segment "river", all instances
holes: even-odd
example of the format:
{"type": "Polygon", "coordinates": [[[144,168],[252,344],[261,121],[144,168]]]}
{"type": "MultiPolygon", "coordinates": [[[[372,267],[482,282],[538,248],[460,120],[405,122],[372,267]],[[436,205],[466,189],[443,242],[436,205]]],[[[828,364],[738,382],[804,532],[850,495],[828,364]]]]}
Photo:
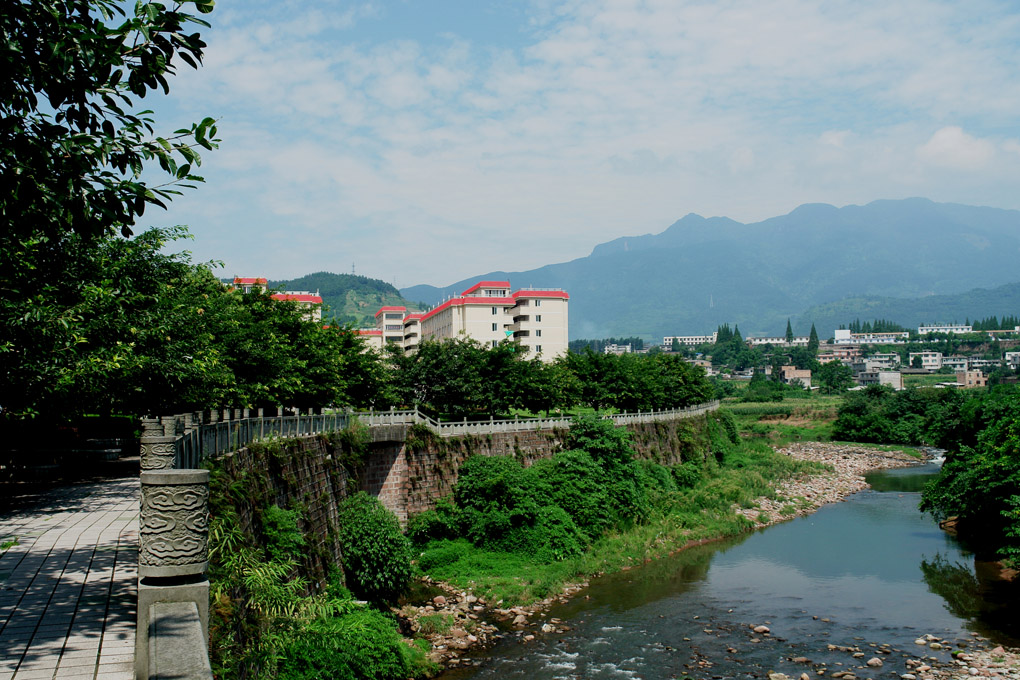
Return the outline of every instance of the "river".
{"type": "Polygon", "coordinates": [[[1020,601],[1015,588],[988,578],[964,549],[917,508],[920,488],[939,468],[929,465],[870,473],[868,480],[872,488],[809,515],[725,541],[693,548],[631,570],[596,579],[582,595],[550,609],[544,616],[564,620],[570,631],[540,635],[528,643],[512,632],[486,651],[467,657],[474,666],[445,672],[443,680],[469,678],[761,678],[769,669],[795,677],[824,668],[829,676],[851,669],[864,678],[911,672],[905,660],[926,656],[947,660],[950,649],[973,643],[975,634],[1011,646],[1020,643],[1020,601]],[[914,644],[924,634],[952,643],[945,650],[934,650],[914,644]],[[865,668],[864,662],[874,657],[883,659],[882,668],[865,668]],[[753,632],[760,625],[770,629],[767,634],[753,632]]]}

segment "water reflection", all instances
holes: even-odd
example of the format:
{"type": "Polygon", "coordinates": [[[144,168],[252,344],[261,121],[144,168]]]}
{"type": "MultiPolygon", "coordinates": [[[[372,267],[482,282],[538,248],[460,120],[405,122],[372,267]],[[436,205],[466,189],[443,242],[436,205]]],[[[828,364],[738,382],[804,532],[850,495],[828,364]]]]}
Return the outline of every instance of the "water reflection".
{"type": "Polygon", "coordinates": [[[848,501],[824,507],[814,514],[723,542],[693,548],[633,570],[594,580],[584,596],[553,608],[548,615],[568,621],[573,630],[563,635],[545,635],[526,645],[513,640],[500,642],[480,669],[443,676],[488,678],[627,677],[668,677],[685,673],[701,676],[742,677],[771,669],[798,676],[804,670],[788,660],[803,655],[817,662],[852,665],[854,661],[828,645],[872,645],[888,643],[904,652],[887,658],[886,671],[906,672],[905,655],[913,652],[913,639],[926,633],[967,639],[971,629],[1010,644],[1020,637],[1020,621],[1007,613],[1018,605],[1015,588],[1007,589],[974,570],[972,557],[918,510],[919,490],[937,471],[937,465],[878,473],[868,477],[875,490],[858,494],[848,501]],[[757,639],[748,626],[768,622],[772,635],[757,639]]]}

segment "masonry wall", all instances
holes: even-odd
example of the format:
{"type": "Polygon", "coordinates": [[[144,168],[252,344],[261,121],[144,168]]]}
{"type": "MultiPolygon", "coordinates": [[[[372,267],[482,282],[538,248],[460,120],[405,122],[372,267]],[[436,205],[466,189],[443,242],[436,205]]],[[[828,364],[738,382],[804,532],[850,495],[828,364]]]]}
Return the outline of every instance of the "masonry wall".
{"type": "MultiPolygon", "coordinates": [[[[314,582],[324,583],[331,567],[343,561],[336,539],[339,504],[347,497],[361,489],[376,497],[404,523],[415,514],[433,508],[437,500],[452,494],[461,464],[472,455],[513,456],[527,466],[564,448],[565,429],[506,432],[443,439],[424,426],[389,426],[369,428],[369,441],[353,446],[341,437],[319,436],[253,445],[218,459],[212,478],[213,514],[231,506],[237,513],[242,530],[263,542],[263,510],[274,503],[282,508],[300,510],[308,544],[303,569],[314,582]]],[[[667,465],[712,456],[713,414],[680,420],[628,425],[638,455],[667,465]]]]}

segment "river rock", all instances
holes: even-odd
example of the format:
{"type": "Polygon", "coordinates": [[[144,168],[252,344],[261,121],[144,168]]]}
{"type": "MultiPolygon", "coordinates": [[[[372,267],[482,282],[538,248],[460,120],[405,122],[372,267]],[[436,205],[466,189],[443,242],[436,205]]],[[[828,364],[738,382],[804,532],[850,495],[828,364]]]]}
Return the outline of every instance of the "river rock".
{"type": "Polygon", "coordinates": [[[943,649],[943,645],[941,643],[937,642],[932,642],[927,646],[931,649],[935,650],[939,650],[943,649]]]}
{"type": "Polygon", "coordinates": [[[527,624],[527,617],[523,614],[518,614],[513,621],[513,625],[518,626],[522,626],[527,624]]]}
{"type": "Polygon", "coordinates": [[[766,634],[770,632],[770,629],[766,626],[760,625],[753,628],[753,631],[757,634],[766,634]]]}
{"type": "Polygon", "coordinates": [[[786,674],[774,672],[769,672],[768,676],[769,680],[790,680],[786,674]]]}
{"type": "Polygon", "coordinates": [[[541,631],[544,633],[550,633],[555,631],[555,626],[549,623],[546,623],[541,626],[541,631]]]}
{"type": "Polygon", "coordinates": [[[433,598],[433,603],[437,606],[444,606],[447,602],[446,596],[438,595],[433,598]]]}
{"type": "Polygon", "coordinates": [[[915,644],[919,645],[924,646],[928,644],[927,640],[923,638],[919,638],[914,641],[915,644]]]}
{"type": "Polygon", "coordinates": [[[867,666],[874,668],[883,667],[883,661],[877,657],[873,657],[866,662],[867,666]]]}

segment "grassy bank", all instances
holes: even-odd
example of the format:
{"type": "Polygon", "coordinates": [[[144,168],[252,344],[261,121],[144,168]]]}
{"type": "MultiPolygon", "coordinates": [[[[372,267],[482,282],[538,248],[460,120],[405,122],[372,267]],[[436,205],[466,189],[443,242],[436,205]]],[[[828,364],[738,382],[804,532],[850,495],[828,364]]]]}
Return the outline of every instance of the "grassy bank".
{"type": "Polygon", "coordinates": [[[428,576],[477,595],[503,607],[531,604],[562,592],[566,585],[586,581],[589,577],[626,568],[668,554],[693,543],[725,537],[748,530],[753,523],[735,512],[734,507],[751,508],[758,497],[774,497],[777,481],[819,471],[822,466],[779,455],[764,441],[739,439],[735,442],[715,441],[719,449],[694,473],[689,463],[682,464],[685,484],[647,484],[642,511],[618,521],[578,553],[559,559],[543,559],[538,556],[549,554],[535,545],[523,550],[498,549],[466,538],[419,540],[419,565],[428,576]]]}

